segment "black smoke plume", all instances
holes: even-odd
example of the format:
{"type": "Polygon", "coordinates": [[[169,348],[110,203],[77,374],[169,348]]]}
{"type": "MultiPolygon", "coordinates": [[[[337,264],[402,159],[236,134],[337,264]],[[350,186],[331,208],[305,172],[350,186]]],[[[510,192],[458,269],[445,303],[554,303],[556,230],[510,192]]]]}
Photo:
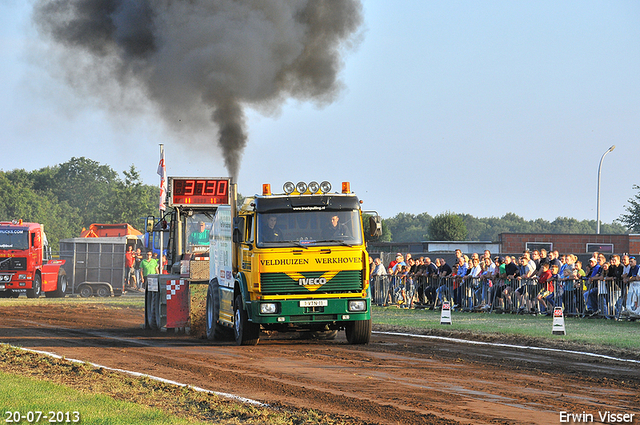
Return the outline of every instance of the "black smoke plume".
{"type": "Polygon", "coordinates": [[[150,102],[167,125],[186,134],[213,132],[212,121],[217,129],[217,142],[221,149],[228,172],[237,179],[241,156],[247,141],[243,108],[249,106],[266,113],[277,112],[287,97],[324,105],[334,100],[341,87],[338,74],[342,66],[342,52],[357,43],[362,17],[362,6],[358,0],[90,0],[37,0],[33,16],[40,33],[54,42],[67,81],[84,94],[98,97],[110,109],[118,109],[134,93],[139,93],[143,103],[150,102]],[[114,95],[113,88],[121,93],[114,95]]]}

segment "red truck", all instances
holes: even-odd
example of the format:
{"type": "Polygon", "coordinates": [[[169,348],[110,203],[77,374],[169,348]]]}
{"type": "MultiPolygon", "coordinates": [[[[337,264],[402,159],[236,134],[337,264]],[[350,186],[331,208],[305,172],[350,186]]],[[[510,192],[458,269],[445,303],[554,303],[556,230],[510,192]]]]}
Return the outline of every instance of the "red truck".
{"type": "Polygon", "coordinates": [[[65,271],[61,266],[66,262],[62,260],[51,260],[50,250],[42,224],[19,221],[0,221],[0,298],[17,297],[24,291],[28,298],[37,298],[43,293],[48,297],[64,297],[67,289],[67,277],[65,271]]]}

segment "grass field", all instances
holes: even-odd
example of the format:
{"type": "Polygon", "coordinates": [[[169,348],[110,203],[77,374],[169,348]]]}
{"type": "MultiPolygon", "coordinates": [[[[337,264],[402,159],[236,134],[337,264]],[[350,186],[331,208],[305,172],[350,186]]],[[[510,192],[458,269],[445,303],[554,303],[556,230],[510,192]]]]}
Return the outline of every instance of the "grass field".
{"type": "MultiPolygon", "coordinates": [[[[26,413],[39,411],[48,416],[53,412],[70,412],[72,421],[74,411],[81,411],[81,424],[174,424],[210,421],[221,424],[345,424],[342,419],[318,414],[312,411],[298,412],[280,412],[267,408],[249,406],[192,390],[106,371],[87,365],[73,364],[63,359],[56,359],[0,345],[0,411],[6,421],[10,412],[26,413]]],[[[450,336],[471,339],[487,339],[532,345],[566,341],[581,346],[602,349],[612,348],[640,352],[640,322],[616,322],[612,320],[565,318],[567,335],[553,335],[551,317],[477,313],[452,313],[452,325],[441,325],[439,311],[399,309],[395,307],[372,307],[372,318],[377,329],[450,336]]],[[[115,298],[13,299],[0,299],[0,305],[58,305],[64,309],[72,309],[77,306],[105,309],[144,309],[144,297],[132,297],[115,298]]],[[[192,291],[192,330],[195,339],[203,331],[206,285],[199,285],[192,291]]]]}
{"type": "Polygon", "coordinates": [[[393,326],[418,332],[441,331],[462,331],[498,337],[502,335],[512,337],[508,339],[512,341],[514,336],[520,336],[537,339],[543,341],[569,341],[583,344],[634,350],[640,350],[640,322],[621,322],[601,319],[565,318],[566,335],[552,335],[552,317],[542,316],[452,312],[452,325],[440,325],[440,311],[399,309],[395,307],[373,307],[372,316],[375,324],[393,326]]]}
{"type": "Polygon", "coordinates": [[[0,372],[0,411],[6,421],[26,423],[36,423],[57,422],[91,424],[130,424],[134,423],[155,424],[173,424],[194,423],[161,410],[121,400],[102,394],[92,394],[71,388],[63,385],[17,375],[0,372]]]}

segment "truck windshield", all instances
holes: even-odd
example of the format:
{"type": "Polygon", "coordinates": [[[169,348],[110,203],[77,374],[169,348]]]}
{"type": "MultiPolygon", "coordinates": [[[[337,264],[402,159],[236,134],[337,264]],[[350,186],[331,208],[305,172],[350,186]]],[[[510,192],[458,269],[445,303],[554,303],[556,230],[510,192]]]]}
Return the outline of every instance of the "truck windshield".
{"type": "Polygon", "coordinates": [[[258,232],[257,247],[290,246],[323,245],[359,245],[363,243],[359,212],[355,210],[348,211],[311,211],[276,213],[262,213],[258,215],[258,232]]]}
{"type": "Polygon", "coordinates": [[[200,253],[205,252],[209,252],[209,238],[212,224],[210,216],[202,213],[196,213],[191,216],[187,217],[186,224],[186,252],[200,253]]]}
{"type": "Polygon", "coordinates": [[[29,248],[28,231],[27,229],[17,229],[13,228],[11,229],[0,229],[0,250],[23,250],[29,248]]]}

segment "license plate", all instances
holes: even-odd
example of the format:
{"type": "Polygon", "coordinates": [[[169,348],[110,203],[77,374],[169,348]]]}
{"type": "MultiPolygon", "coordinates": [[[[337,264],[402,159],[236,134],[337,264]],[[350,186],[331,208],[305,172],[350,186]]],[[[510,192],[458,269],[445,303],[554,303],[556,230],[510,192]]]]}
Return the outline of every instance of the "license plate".
{"type": "Polygon", "coordinates": [[[299,302],[299,306],[302,307],[315,307],[328,306],[328,300],[304,300],[299,302]]]}

